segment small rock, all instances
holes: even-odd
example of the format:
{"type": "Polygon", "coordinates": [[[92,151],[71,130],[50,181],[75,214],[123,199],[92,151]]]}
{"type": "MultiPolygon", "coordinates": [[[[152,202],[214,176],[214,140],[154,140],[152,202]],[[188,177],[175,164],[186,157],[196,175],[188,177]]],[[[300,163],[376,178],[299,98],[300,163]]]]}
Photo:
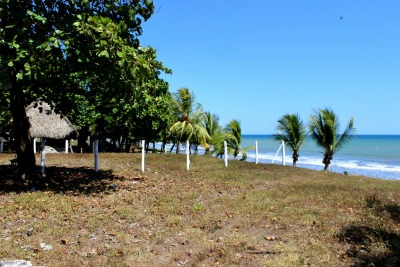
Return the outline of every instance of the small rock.
{"type": "Polygon", "coordinates": [[[28,235],[26,236],[32,236],[34,228],[32,227],[28,229],[26,234],[28,235]]]}
{"type": "Polygon", "coordinates": [[[0,267],[30,267],[34,266],[29,262],[24,260],[10,260],[8,261],[0,261],[0,267]]]}
{"type": "Polygon", "coordinates": [[[44,243],[40,243],[40,246],[42,250],[47,251],[52,249],[52,245],[48,244],[43,242],[44,243]]]}

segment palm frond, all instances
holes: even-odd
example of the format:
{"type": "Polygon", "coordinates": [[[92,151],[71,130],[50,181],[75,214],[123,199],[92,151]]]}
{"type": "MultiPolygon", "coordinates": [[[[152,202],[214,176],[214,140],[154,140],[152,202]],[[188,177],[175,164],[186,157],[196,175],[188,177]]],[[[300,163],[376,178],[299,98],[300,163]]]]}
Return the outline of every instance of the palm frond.
{"type": "Polygon", "coordinates": [[[352,118],[350,118],[350,120],[346,127],[346,128],[340,137],[335,147],[335,152],[341,149],[343,145],[347,144],[352,138],[355,134],[356,129],[354,127],[354,119],[352,118]]]}

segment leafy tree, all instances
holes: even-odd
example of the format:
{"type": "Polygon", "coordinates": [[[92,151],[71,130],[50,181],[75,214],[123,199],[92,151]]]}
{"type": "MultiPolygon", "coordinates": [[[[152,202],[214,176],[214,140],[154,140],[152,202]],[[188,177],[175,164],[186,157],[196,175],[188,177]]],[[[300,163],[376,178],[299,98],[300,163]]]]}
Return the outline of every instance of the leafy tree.
{"type": "MultiPolygon", "coordinates": [[[[138,90],[144,87],[132,86],[132,81],[136,81],[138,77],[153,75],[155,70],[160,71],[159,67],[148,63],[145,53],[138,51],[139,44],[138,37],[142,33],[141,22],[150,18],[154,8],[152,2],[147,0],[54,0],[50,1],[36,0],[29,1],[17,0],[1,0],[0,6],[0,71],[7,73],[2,76],[3,89],[8,88],[19,172],[19,178],[36,179],[36,168],[32,145],[32,139],[29,134],[29,122],[25,112],[25,104],[40,97],[50,100],[63,110],[73,106],[72,100],[80,96],[90,104],[97,103],[106,103],[112,99],[125,99],[126,92],[134,88],[138,90]]],[[[94,107],[95,112],[100,104],[94,107]]],[[[67,115],[69,111],[63,111],[67,115]]]]}
{"type": "Polygon", "coordinates": [[[146,55],[147,64],[151,64],[155,71],[142,77],[137,77],[131,84],[130,88],[127,89],[123,98],[114,96],[110,99],[103,102],[97,101],[98,104],[94,103],[99,114],[94,123],[97,125],[96,134],[102,136],[111,138],[117,144],[129,142],[129,143],[144,139],[148,142],[152,142],[162,140],[166,133],[171,121],[172,98],[168,88],[168,83],[158,77],[161,69],[170,74],[170,70],[164,68],[156,59],[156,54],[154,48],[148,47],[146,48],[139,48],[137,51],[146,55]]]}
{"type": "Polygon", "coordinates": [[[317,145],[323,149],[323,155],[324,155],[322,163],[324,164],[324,170],[327,170],[330,164],[334,154],[338,151],[347,143],[351,140],[355,133],[354,123],[354,119],[351,117],[343,133],[339,136],[339,130],[340,126],[338,118],[331,109],[320,109],[314,113],[316,114],[311,115],[311,119],[309,127],[311,136],[315,141],[317,145]]]}
{"type": "Polygon", "coordinates": [[[293,152],[292,159],[293,157],[293,165],[295,166],[298,160],[299,156],[299,150],[305,139],[307,135],[307,131],[305,126],[303,122],[297,114],[286,114],[278,120],[277,133],[274,134],[274,139],[278,141],[283,140],[287,146],[291,148],[293,152]]]}
{"type": "Polygon", "coordinates": [[[3,89],[3,85],[0,79],[0,90],[2,97],[0,97],[0,137],[6,138],[8,136],[11,129],[11,124],[12,122],[11,115],[9,107],[9,101],[10,101],[9,97],[9,93],[8,91],[3,89]]]}
{"type": "Polygon", "coordinates": [[[179,151],[180,142],[185,142],[183,141],[190,140],[195,146],[200,144],[206,148],[211,138],[205,129],[202,124],[202,120],[204,116],[204,113],[200,104],[194,109],[195,102],[195,98],[194,94],[190,92],[188,88],[180,88],[174,96],[175,101],[176,115],[178,121],[173,124],[170,129],[171,135],[175,136],[175,141],[177,146],[176,151],[177,155],[179,151]]]}

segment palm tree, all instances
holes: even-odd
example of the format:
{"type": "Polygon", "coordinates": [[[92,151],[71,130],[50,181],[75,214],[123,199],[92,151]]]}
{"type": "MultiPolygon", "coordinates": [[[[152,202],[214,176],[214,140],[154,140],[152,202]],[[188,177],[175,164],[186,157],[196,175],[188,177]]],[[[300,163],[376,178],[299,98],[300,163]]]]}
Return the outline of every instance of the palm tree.
{"type": "MultiPolygon", "coordinates": [[[[222,131],[218,121],[219,121],[219,117],[215,114],[211,114],[210,112],[205,112],[202,123],[204,127],[208,134],[211,138],[209,145],[206,149],[205,154],[210,156],[211,152],[211,147],[216,145],[216,142],[218,138],[218,135],[220,135],[222,131]]],[[[214,149],[215,151],[215,146],[214,149]]]]}
{"type": "Polygon", "coordinates": [[[239,154],[242,153],[242,159],[240,160],[246,160],[248,154],[245,152],[253,147],[241,148],[242,135],[241,132],[241,126],[239,121],[237,120],[233,120],[229,122],[229,123],[224,129],[225,133],[224,138],[227,143],[228,152],[233,154],[234,158],[236,159],[239,154]]]}
{"type": "Polygon", "coordinates": [[[343,133],[339,137],[339,133],[338,133],[340,125],[337,117],[332,110],[328,109],[320,109],[313,114],[315,115],[311,115],[311,120],[309,128],[310,129],[311,137],[315,140],[316,144],[322,148],[324,157],[322,162],[324,165],[324,170],[327,170],[332,159],[334,154],[344,145],[351,140],[355,133],[354,123],[354,119],[351,117],[343,133]]]}
{"type": "Polygon", "coordinates": [[[200,144],[206,146],[211,137],[207,133],[204,129],[201,123],[204,113],[201,105],[197,103],[196,109],[194,109],[195,102],[195,98],[194,94],[190,92],[188,88],[180,88],[174,96],[174,100],[175,104],[177,120],[170,128],[171,135],[175,137],[175,141],[177,146],[176,151],[177,155],[179,152],[179,148],[180,142],[183,142],[187,140],[191,140],[195,144],[200,144]]]}
{"type": "Polygon", "coordinates": [[[292,157],[293,159],[293,164],[295,167],[298,160],[299,156],[299,151],[300,147],[303,143],[307,135],[306,127],[303,122],[300,118],[298,114],[286,114],[278,120],[277,133],[274,134],[274,139],[279,141],[282,140],[292,149],[293,153],[292,157]]]}
{"type": "Polygon", "coordinates": [[[195,149],[194,153],[197,154],[198,152],[198,146],[200,145],[204,147],[205,149],[209,149],[212,138],[209,134],[206,128],[204,127],[203,122],[206,116],[206,115],[205,111],[204,113],[201,107],[197,109],[196,109],[194,113],[192,114],[191,119],[191,123],[193,127],[193,132],[189,139],[190,143],[195,146],[195,149]]]}

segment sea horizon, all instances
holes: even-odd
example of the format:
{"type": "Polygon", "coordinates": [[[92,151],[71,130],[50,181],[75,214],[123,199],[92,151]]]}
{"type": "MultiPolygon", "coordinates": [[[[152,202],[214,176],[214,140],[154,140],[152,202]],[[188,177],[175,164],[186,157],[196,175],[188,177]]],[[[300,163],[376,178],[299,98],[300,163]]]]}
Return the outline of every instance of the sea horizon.
{"type": "MultiPolygon", "coordinates": [[[[357,134],[334,155],[329,168],[330,171],[346,174],[362,175],[368,177],[385,179],[400,180],[400,135],[388,134],[357,134]]],[[[278,157],[275,158],[281,142],[273,140],[273,134],[244,134],[242,137],[242,148],[251,146],[255,146],[255,140],[258,144],[258,163],[272,163],[275,157],[274,164],[282,164],[282,151],[278,152],[278,157]]],[[[324,166],[322,162],[322,150],[316,146],[310,135],[308,135],[304,144],[299,151],[300,156],[296,166],[318,170],[322,170],[324,166]]],[[[289,147],[285,148],[285,165],[292,165],[292,152],[289,147]]],[[[249,162],[255,162],[255,149],[251,149],[247,151],[248,158],[246,160],[249,162]]]]}

